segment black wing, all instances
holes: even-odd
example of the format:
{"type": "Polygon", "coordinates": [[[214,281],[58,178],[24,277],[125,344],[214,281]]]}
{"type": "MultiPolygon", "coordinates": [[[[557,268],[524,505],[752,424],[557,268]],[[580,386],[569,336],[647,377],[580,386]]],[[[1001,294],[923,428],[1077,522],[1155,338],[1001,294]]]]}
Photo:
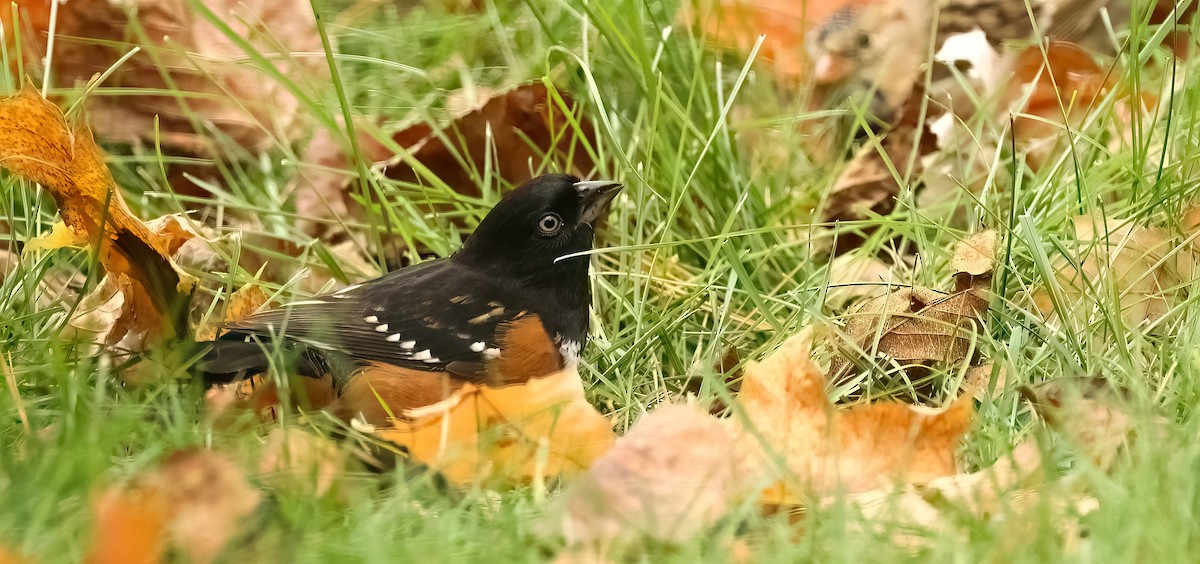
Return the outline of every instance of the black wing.
{"type": "MultiPolygon", "coordinates": [[[[451,370],[470,379],[481,377],[482,366],[488,359],[500,355],[495,340],[500,325],[526,315],[528,310],[517,302],[518,293],[510,290],[500,282],[444,259],[400,270],[375,280],[257,314],[228,325],[229,332],[221,340],[245,348],[246,341],[269,342],[280,340],[288,347],[311,353],[340,355],[359,361],[376,361],[410,368],[437,371],[451,370]]],[[[224,355],[230,358],[224,363],[209,362],[203,369],[210,373],[229,373],[231,368],[245,369],[253,363],[234,355],[224,355]]],[[[208,356],[222,356],[221,350],[208,356]]]]}

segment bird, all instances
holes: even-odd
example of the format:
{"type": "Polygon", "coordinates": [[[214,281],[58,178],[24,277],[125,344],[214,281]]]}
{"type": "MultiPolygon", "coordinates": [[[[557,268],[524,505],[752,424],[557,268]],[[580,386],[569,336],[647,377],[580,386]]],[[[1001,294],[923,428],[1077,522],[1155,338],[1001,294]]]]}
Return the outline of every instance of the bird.
{"type": "Polygon", "coordinates": [[[587,337],[591,300],[587,251],[592,249],[596,225],[623,186],[615,181],[583,181],[571,175],[545,174],[523,183],[500,200],[453,255],[396,270],[379,278],[261,312],[224,325],[225,333],[210,343],[197,363],[206,385],[229,384],[263,372],[282,359],[291,358],[309,396],[330,397],[327,408],[340,418],[382,426],[405,412],[435,404],[466,384],[496,388],[517,385],[577,365],[587,337]]]}
{"type": "Polygon", "coordinates": [[[1015,41],[1035,39],[1042,36],[1060,40],[1085,43],[1087,47],[1111,49],[1101,14],[1102,9],[1108,8],[1111,22],[1119,23],[1130,16],[1124,0],[878,0],[850,4],[840,9],[810,34],[807,44],[814,82],[824,87],[843,86],[854,92],[872,92],[866,108],[876,117],[888,121],[892,112],[901,106],[910,93],[923,65],[952,36],[979,29],[994,48],[1015,41]]]}

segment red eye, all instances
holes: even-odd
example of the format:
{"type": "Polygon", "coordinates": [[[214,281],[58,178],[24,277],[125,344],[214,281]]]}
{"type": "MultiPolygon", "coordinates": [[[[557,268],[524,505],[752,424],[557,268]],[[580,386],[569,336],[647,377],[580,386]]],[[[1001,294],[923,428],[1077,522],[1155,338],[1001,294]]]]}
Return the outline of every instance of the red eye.
{"type": "Polygon", "coordinates": [[[562,228],[563,222],[560,216],[554,213],[548,213],[541,216],[537,221],[537,227],[540,233],[544,236],[551,236],[557,234],[562,228]]]}

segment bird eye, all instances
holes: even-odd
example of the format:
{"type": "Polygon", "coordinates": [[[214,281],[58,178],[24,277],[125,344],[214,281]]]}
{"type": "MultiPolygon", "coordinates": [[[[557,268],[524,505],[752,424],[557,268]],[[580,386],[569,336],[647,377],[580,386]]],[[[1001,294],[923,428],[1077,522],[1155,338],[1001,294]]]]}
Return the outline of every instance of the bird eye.
{"type": "Polygon", "coordinates": [[[860,33],[857,38],[857,43],[860,48],[866,48],[870,46],[870,38],[868,34],[864,33],[860,33]]]}
{"type": "Polygon", "coordinates": [[[537,221],[537,227],[540,233],[544,236],[552,236],[562,229],[563,222],[560,216],[554,213],[548,213],[541,216],[537,221]]]}

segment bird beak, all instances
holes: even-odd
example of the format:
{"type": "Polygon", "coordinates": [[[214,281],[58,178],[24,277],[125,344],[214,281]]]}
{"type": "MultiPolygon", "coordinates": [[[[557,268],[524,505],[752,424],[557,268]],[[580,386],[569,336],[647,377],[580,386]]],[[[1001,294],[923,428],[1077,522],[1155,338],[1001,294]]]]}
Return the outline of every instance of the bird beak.
{"type": "Polygon", "coordinates": [[[624,186],[616,182],[603,180],[585,181],[575,183],[574,186],[582,202],[581,222],[591,224],[601,216],[607,209],[609,204],[624,186]]]}

